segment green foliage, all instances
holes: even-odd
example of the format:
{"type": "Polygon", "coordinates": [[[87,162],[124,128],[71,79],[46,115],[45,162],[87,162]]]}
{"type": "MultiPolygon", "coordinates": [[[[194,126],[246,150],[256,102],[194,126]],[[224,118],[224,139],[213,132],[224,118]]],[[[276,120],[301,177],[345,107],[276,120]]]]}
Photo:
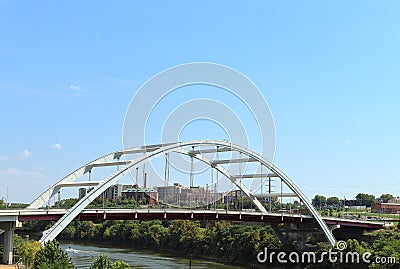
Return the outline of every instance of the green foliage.
{"type": "Polygon", "coordinates": [[[77,238],[75,237],[76,231],[75,226],[73,224],[69,224],[62,232],[60,236],[62,238],[66,237],[65,238],[73,239],[77,238]]]}
{"type": "Polygon", "coordinates": [[[111,261],[107,255],[102,254],[97,258],[95,259],[93,263],[90,267],[90,269],[110,269],[111,267],[111,261]]]}
{"type": "Polygon", "coordinates": [[[380,197],[381,201],[385,203],[387,203],[389,200],[394,198],[392,194],[382,194],[380,197]]]}
{"type": "MultiPolygon", "coordinates": [[[[345,258],[348,253],[358,253],[360,259],[360,263],[331,263],[327,260],[322,264],[315,264],[306,268],[347,268],[351,269],[356,268],[399,268],[400,250],[400,231],[396,228],[391,228],[389,229],[383,229],[368,234],[370,238],[374,239],[372,244],[368,244],[365,242],[361,242],[361,243],[354,239],[347,240],[347,247],[342,251],[345,258]],[[386,258],[391,257],[395,258],[395,263],[375,263],[380,260],[381,257],[386,258]],[[369,264],[363,263],[361,256],[366,252],[370,252],[372,256],[367,258],[372,262],[369,264]]],[[[322,252],[326,252],[332,247],[325,244],[317,244],[317,257],[320,257],[322,252]]]]}
{"type": "Polygon", "coordinates": [[[375,200],[375,196],[373,195],[362,193],[358,193],[356,197],[357,205],[361,206],[365,206],[370,207],[373,201],[374,202],[375,200]]]}
{"type": "Polygon", "coordinates": [[[315,196],[312,200],[312,202],[313,206],[314,206],[321,209],[322,208],[325,206],[326,202],[327,201],[325,196],[319,195],[315,195],[315,196]]]}
{"type": "Polygon", "coordinates": [[[34,268],[43,269],[68,269],[73,268],[70,263],[64,260],[59,260],[61,261],[55,261],[51,263],[43,263],[36,267],[34,268]]]}
{"type": "Polygon", "coordinates": [[[115,200],[111,201],[107,199],[103,200],[103,196],[99,196],[87,207],[90,208],[99,208],[103,207],[103,204],[105,207],[118,208],[136,208],[140,207],[140,203],[136,202],[133,198],[122,197],[120,196],[115,200]]]}
{"type": "Polygon", "coordinates": [[[128,264],[122,261],[117,261],[113,263],[111,261],[107,255],[102,254],[97,258],[95,259],[92,265],[90,265],[90,269],[128,269],[130,268],[128,264]]]}
{"type": "Polygon", "coordinates": [[[44,243],[46,244],[36,253],[34,260],[33,267],[34,269],[55,268],[74,268],[68,257],[67,253],[62,250],[59,246],[59,243],[55,240],[44,243]]]}
{"type": "Polygon", "coordinates": [[[29,204],[17,203],[10,203],[5,201],[1,199],[0,200],[0,209],[7,209],[5,208],[12,209],[22,209],[26,208],[29,204]]]}
{"type": "Polygon", "coordinates": [[[67,199],[61,200],[60,202],[56,202],[55,206],[53,207],[60,208],[64,208],[68,209],[74,206],[79,200],[80,199],[74,198],[69,198],[67,199]]]}
{"type": "Polygon", "coordinates": [[[130,266],[128,264],[123,261],[117,261],[111,265],[111,268],[114,269],[130,269],[130,266]]]}
{"type": "Polygon", "coordinates": [[[83,236],[85,241],[100,242],[106,240],[110,242],[143,248],[157,250],[172,251],[188,255],[213,257],[225,262],[238,263],[254,262],[257,253],[266,247],[276,249],[281,247],[281,243],[275,234],[272,228],[268,226],[257,225],[247,226],[223,221],[207,222],[184,220],[167,221],[165,220],[154,220],[152,221],[106,221],[95,224],[91,222],[84,223],[76,222],[71,223],[67,228],[68,232],[63,231],[63,239],[70,239],[75,240],[83,236]]]}
{"type": "Polygon", "coordinates": [[[338,207],[340,202],[339,198],[337,197],[329,197],[328,199],[327,197],[326,204],[329,206],[338,207]]]}
{"type": "Polygon", "coordinates": [[[15,246],[18,258],[22,261],[27,268],[30,268],[33,263],[36,253],[41,249],[41,245],[39,242],[35,241],[23,241],[21,237],[15,234],[14,239],[14,246],[15,246]]]}
{"type": "Polygon", "coordinates": [[[30,221],[24,223],[24,228],[29,229],[27,230],[38,231],[43,231],[53,226],[55,222],[51,221],[50,222],[46,221],[30,221]]]}
{"type": "Polygon", "coordinates": [[[397,261],[399,261],[400,255],[400,233],[397,229],[395,230],[389,229],[385,229],[377,232],[375,232],[376,239],[372,245],[372,252],[374,256],[385,257],[396,257],[397,261]]]}
{"type": "Polygon", "coordinates": [[[78,228],[77,239],[89,239],[93,237],[94,235],[95,227],[93,222],[91,221],[80,221],[82,222],[78,222],[78,228]]]}

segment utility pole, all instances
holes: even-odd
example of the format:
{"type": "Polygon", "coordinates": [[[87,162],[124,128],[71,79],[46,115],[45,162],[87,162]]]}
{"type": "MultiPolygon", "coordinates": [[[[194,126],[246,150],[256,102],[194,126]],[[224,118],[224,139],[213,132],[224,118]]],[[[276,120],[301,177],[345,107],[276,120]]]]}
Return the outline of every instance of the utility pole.
{"type": "Polygon", "coordinates": [[[135,182],[137,189],[138,187],[138,183],[139,171],[139,167],[136,167],[136,173],[135,182]]]}
{"type": "Polygon", "coordinates": [[[6,196],[6,211],[8,208],[8,188],[9,188],[7,185],[6,196]]]}
{"type": "Polygon", "coordinates": [[[271,192],[271,177],[268,177],[268,191],[269,195],[268,208],[270,214],[271,212],[271,211],[272,205],[271,207],[272,202],[271,199],[272,201],[271,192]]]}
{"type": "Polygon", "coordinates": [[[206,208],[208,211],[209,207],[209,199],[208,188],[208,184],[206,184],[206,208]]]}
{"type": "Polygon", "coordinates": [[[60,208],[61,200],[61,191],[58,191],[58,208],[60,208]]]}

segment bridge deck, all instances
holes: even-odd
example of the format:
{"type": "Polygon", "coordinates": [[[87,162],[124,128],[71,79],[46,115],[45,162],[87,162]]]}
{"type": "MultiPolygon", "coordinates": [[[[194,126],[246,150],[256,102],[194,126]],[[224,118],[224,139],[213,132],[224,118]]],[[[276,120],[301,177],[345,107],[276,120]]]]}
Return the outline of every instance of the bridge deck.
{"type": "MultiPolygon", "coordinates": [[[[271,213],[263,214],[259,212],[251,211],[237,211],[215,210],[193,210],[171,209],[84,209],[76,219],[81,221],[98,220],[148,220],[159,219],[174,220],[178,219],[199,220],[221,220],[242,221],[253,222],[276,223],[308,223],[314,221],[313,217],[308,215],[291,214],[283,213],[271,213]]],[[[12,220],[25,221],[34,221],[38,220],[57,221],[69,211],[66,209],[49,209],[51,210],[42,209],[30,210],[0,210],[0,222],[12,220]]],[[[329,225],[334,225],[338,224],[342,226],[355,227],[370,229],[379,229],[383,227],[385,223],[369,221],[344,219],[329,217],[323,217],[324,221],[329,225]]]]}

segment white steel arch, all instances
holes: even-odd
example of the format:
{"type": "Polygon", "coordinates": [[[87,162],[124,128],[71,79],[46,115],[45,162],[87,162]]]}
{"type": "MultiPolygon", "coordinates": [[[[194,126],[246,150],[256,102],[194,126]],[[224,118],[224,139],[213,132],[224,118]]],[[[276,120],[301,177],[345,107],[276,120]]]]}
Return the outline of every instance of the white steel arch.
{"type": "MultiPolygon", "coordinates": [[[[112,174],[100,182],[98,186],[71,208],[68,213],[61,218],[48,230],[44,232],[40,242],[44,243],[55,238],[66,226],[78,216],[80,212],[109,187],[121,178],[129,173],[129,169],[134,169],[157,157],[170,152],[177,152],[183,154],[190,155],[190,152],[184,149],[184,147],[193,146],[221,146],[246,155],[251,158],[255,159],[279,177],[287,186],[292,191],[301,199],[306,207],[313,216],[324,233],[330,244],[334,245],[337,242],[332,233],[317,211],[295,183],[281,170],[269,161],[260,155],[244,147],[224,141],[210,140],[195,140],[197,141],[180,142],[168,144],[137,147],[122,151],[118,151],[104,156],[80,168],[53,186],[34,201],[29,208],[37,208],[45,203],[47,198],[51,198],[50,192],[54,195],[59,191],[59,185],[64,183],[74,181],[97,165],[100,166],[107,166],[117,162],[110,163],[111,160],[119,159],[122,155],[134,153],[146,153],[136,159],[123,162],[126,166],[112,174]]],[[[252,193],[242,184],[223,167],[215,164],[210,160],[198,154],[199,155],[192,156],[210,165],[223,174],[244,192],[253,202],[263,214],[268,213],[265,209],[252,193]]]]}

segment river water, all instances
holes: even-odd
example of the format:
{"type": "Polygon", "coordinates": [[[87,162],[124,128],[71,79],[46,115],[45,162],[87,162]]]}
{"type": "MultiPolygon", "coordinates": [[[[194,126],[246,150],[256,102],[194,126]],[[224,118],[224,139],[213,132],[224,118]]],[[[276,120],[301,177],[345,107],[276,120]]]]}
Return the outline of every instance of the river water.
{"type": "MultiPolygon", "coordinates": [[[[111,260],[122,260],[129,264],[133,268],[151,268],[162,269],[169,268],[178,269],[189,268],[190,260],[185,258],[168,256],[169,255],[160,254],[156,252],[143,250],[135,250],[127,248],[107,247],[90,245],[86,245],[74,243],[61,243],[60,247],[67,252],[72,261],[77,268],[88,268],[92,261],[101,254],[107,254],[111,260]]],[[[232,269],[230,268],[242,269],[242,267],[238,267],[202,260],[192,260],[192,269],[202,269],[206,268],[219,269],[232,269]]]]}

